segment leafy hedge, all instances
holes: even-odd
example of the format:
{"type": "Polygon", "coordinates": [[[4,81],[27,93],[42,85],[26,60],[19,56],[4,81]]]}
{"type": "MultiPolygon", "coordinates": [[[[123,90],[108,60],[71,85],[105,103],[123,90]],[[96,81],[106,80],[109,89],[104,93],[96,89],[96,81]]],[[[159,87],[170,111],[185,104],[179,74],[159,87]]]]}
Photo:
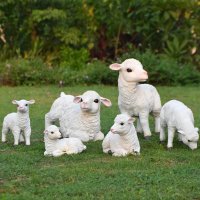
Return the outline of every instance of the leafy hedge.
{"type": "MultiPolygon", "coordinates": [[[[92,60],[92,62],[85,64],[85,60],[83,58],[83,62],[74,61],[74,63],[63,63],[63,65],[53,67],[46,64],[39,58],[31,59],[22,59],[14,59],[4,62],[0,62],[0,80],[2,84],[19,85],[26,85],[49,84],[60,84],[64,85],[85,84],[100,84],[117,85],[117,81],[118,73],[109,69],[109,65],[114,61],[106,62],[96,60],[92,60]],[[82,67],[71,68],[71,64],[78,64],[82,66],[82,67]]],[[[148,82],[155,85],[177,85],[196,84],[200,84],[200,73],[193,65],[189,64],[181,64],[177,63],[174,59],[161,55],[156,55],[150,51],[146,51],[145,53],[140,53],[135,51],[128,54],[127,53],[122,56],[118,58],[117,62],[121,62],[127,58],[133,57],[140,60],[145,68],[149,74],[149,78],[148,82]]]]}

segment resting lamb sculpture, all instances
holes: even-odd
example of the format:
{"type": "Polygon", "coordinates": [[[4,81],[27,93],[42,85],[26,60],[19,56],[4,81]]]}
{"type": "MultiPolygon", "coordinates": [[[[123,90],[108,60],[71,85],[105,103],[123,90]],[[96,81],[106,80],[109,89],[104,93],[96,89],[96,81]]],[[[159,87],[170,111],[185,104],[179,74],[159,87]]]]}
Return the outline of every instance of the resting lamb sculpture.
{"type": "Polygon", "coordinates": [[[175,100],[171,100],[164,104],[161,110],[160,116],[161,120],[160,140],[162,143],[165,139],[165,127],[169,128],[168,129],[168,139],[167,148],[171,149],[173,146],[173,140],[176,130],[178,133],[178,137],[180,142],[181,141],[185,144],[191,149],[193,150],[197,148],[197,144],[199,137],[198,130],[199,129],[194,127],[194,119],[192,111],[186,105],[179,101],[175,100]]]}
{"type": "Polygon", "coordinates": [[[113,156],[125,156],[129,154],[136,154],[134,155],[140,154],[140,145],[135,128],[133,124],[134,119],[126,114],[119,114],[121,115],[117,115],[114,121],[114,125],[111,128],[109,132],[104,139],[102,145],[104,154],[105,153],[112,153],[113,156]]]}
{"type": "Polygon", "coordinates": [[[100,107],[101,103],[108,107],[112,105],[110,100],[102,97],[95,91],[87,91],[80,96],[76,96],[71,99],[71,96],[66,95],[62,95],[57,99],[54,102],[49,112],[45,116],[46,126],[49,125],[49,122],[59,120],[60,126],[60,130],[64,138],[65,137],[75,137],[81,139],[81,141],[86,142],[90,140],[103,140],[104,136],[100,129],[100,107]],[[57,120],[55,116],[59,117],[57,120]]]}
{"type": "Polygon", "coordinates": [[[86,146],[82,143],[80,139],[76,138],[65,138],[61,139],[61,134],[58,127],[54,125],[50,125],[49,128],[48,126],[44,132],[45,151],[44,154],[46,156],[52,156],[56,157],[60,156],[64,154],[76,154],[80,153],[86,149],[86,146]]]}
{"type": "Polygon", "coordinates": [[[17,113],[11,113],[6,116],[3,121],[2,136],[2,142],[6,142],[6,135],[10,130],[13,134],[14,138],[14,145],[18,145],[20,143],[18,142],[23,142],[25,136],[25,143],[26,145],[30,145],[31,128],[30,124],[29,111],[29,105],[35,103],[35,100],[31,100],[29,101],[25,100],[21,100],[17,101],[18,100],[13,100],[12,103],[17,105],[17,113]]]}
{"type": "Polygon", "coordinates": [[[148,139],[151,135],[151,130],[150,132],[148,117],[150,112],[154,116],[155,120],[155,132],[160,132],[160,116],[161,104],[160,97],[155,87],[151,85],[147,84],[139,84],[139,82],[145,82],[148,78],[148,74],[143,68],[142,64],[137,60],[132,58],[126,60],[120,64],[116,63],[109,65],[110,69],[119,71],[118,84],[118,88],[119,92],[118,101],[119,108],[121,113],[126,113],[131,116],[138,118],[137,123],[137,132],[143,132],[146,139],[148,139]]]}

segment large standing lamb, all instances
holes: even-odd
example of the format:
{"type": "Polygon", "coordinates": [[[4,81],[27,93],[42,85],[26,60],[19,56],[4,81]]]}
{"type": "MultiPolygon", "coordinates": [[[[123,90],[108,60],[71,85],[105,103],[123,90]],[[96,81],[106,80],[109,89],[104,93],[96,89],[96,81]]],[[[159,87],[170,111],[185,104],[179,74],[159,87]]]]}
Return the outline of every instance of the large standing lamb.
{"type": "Polygon", "coordinates": [[[129,154],[140,154],[140,145],[135,128],[133,124],[134,119],[129,116],[125,114],[119,114],[121,115],[117,115],[114,121],[114,124],[111,128],[109,132],[104,139],[102,145],[104,154],[105,153],[109,153],[111,152],[113,156],[125,156],[129,154]]]}
{"type": "Polygon", "coordinates": [[[148,117],[150,112],[154,116],[155,120],[155,132],[160,132],[160,116],[161,104],[160,97],[155,87],[151,85],[147,84],[139,84],[139,82],[145,82],[148,78],[148,74],[143,68],[142,64],[138,60],[134,59],[128,59],[120,64],[116,63],[109,65],[110,69],[119,71],[118,83],[118,87],[119,93],[118,102],[119,108],[121,113],[126,113],[131,116],[138,118],[137,123],[137,132],[143,132],[145,138],[149,138],[151,135],[151,130],[150,132],[148,117]]]}
{"type": "Polygon", "coordinates": [[[169,128],[168,129],[168,141],[167,146],[169,149],[173,147],[173,140],[176,130],[178,133],[178,137],[180,142],[181,141],[192,149],[196,149],[197,148],[197,144],[199,137],[198,130],[199,129],[194,127],[194,119],[192,111],[185,105],[181,102],[176,100],[171,100],[163,105],[160,115],[161,121],[160,140],[161,142],[165,140],[165,127],[169,128]]]}
{"type": "Polygon", "coordinates": [[[14,145],[18,145],[19,141],[22,142],[24,141],[24,136],[26,145],[30,145],[31,128],[30,124],[29,111],[29,105],[35,103],[35,100],[29,100],[31,101],[24,100],[16,101],[18,100],[13,100],[12,103],[17,105],[17,113],[11,113],[9,114],[4,118],[2,132],[2,142],[6,142],[6,135],[10,130],[13,134],[14,138],[14,145]]]}
{"type": "Polygon", "coordinates": [[[62,133],[63,137],[75,137],[80,139],[84,142],[91,140],[103,140],[104,136],[100,129],[100,106],[102,102],[107,107],[111,106],[111,100],[101,97],[97,92],[93,91],[88,91],[83,94],[84,95],[73,97],[73,100],[71,100],[71,97],[67,97],[62,94],[53,104],[50,111],[45,115],[46,127],[51,122],[56,120],[55,116],[59,117],[60,126],[60,130],[62,133]]]}

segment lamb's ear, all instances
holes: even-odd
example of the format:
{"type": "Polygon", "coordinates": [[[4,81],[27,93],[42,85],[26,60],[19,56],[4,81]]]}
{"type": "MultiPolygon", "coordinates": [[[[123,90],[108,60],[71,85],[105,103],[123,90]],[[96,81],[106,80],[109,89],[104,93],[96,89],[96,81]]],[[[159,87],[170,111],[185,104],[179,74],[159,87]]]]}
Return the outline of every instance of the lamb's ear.
{"type": "Polygon", "coordinates": [[[108,67],[112,70],[119,71],[120,70],[122,66],[121,65],[117,63],[114,63],[112,64],[108,67]]]}
{"type": "Polygon", "coordinates": [[[102,103],[107,107],[108,107],[112,106],[112,102],[108,99],[101,97],[100,98],[102,103]]]}
{"type": "Polygon", "coordinates": [[[35,100],[30,100],[26,102],[29,104],[34,104],[35,102],[35,100]]]}
{"type": "Polygon", "coordinates": [[[195,131],[198,132],[200,130],[196,127],[195,126],[195,131]]]}
{"type": "Polygon", "coordinates": [[[82,100],[81,96],[75,96],[73,102],[76,103],[80,103],[82,100]]]}
{"type": "Polygon", "coordinates": [[[18,101],[17,100],[13,100],[12,103],[14,104],[18,104],[18,101]]]}
{"type": "Polygon", "coordinates": [[[46,134],[49,132],[46,130],[45,129],[43,133],[46,134]]]}
{"type": "Polygon", "coordinates": [[[131,123],[135,122],[136,119],[132,117],[131,116],[128,120],[128,123],[133,124],[131,123]]]}
{"type": "Polygon", "coordinates": [[[179,133],[183,135],[185,135],[183,131],[182,130],[178,130],[178,134],[179,133]]]}

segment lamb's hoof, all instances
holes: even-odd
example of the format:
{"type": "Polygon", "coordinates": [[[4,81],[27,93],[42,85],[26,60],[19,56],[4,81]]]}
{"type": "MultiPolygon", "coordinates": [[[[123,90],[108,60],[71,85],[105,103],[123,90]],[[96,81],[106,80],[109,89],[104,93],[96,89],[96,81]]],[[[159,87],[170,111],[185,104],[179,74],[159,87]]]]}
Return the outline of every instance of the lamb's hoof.
{"type": "Polygon", "coordinates": [[[2,143],[7,143],[7,141],[2,141],[2,143]]]}
{"type": "Polygon", "coordinates": [[[160,141],[159,144],[164,144],[165,142],[164,141],[160,141]]]}
{"type": "Polygon", "coordinates": [[[108,152],[109,155],[112,155],[112,151],[110,149],[108,152]]]}
{"type": "Polygon", "coordinates": [[[167,147],[167,150],[170,151],[172,150],[172,147],[167,147]]]}
{"type": "Polygon", "coordinates": [[[134,155],[138,155],[136,156],[140,155],[140,153],[136,151],[134,151],[134,155]]]}
{"type": "Polygon", "coordinates": [[[145,136],[144,139],[148,141],[151,139],[151,136],[145,136]]]}

